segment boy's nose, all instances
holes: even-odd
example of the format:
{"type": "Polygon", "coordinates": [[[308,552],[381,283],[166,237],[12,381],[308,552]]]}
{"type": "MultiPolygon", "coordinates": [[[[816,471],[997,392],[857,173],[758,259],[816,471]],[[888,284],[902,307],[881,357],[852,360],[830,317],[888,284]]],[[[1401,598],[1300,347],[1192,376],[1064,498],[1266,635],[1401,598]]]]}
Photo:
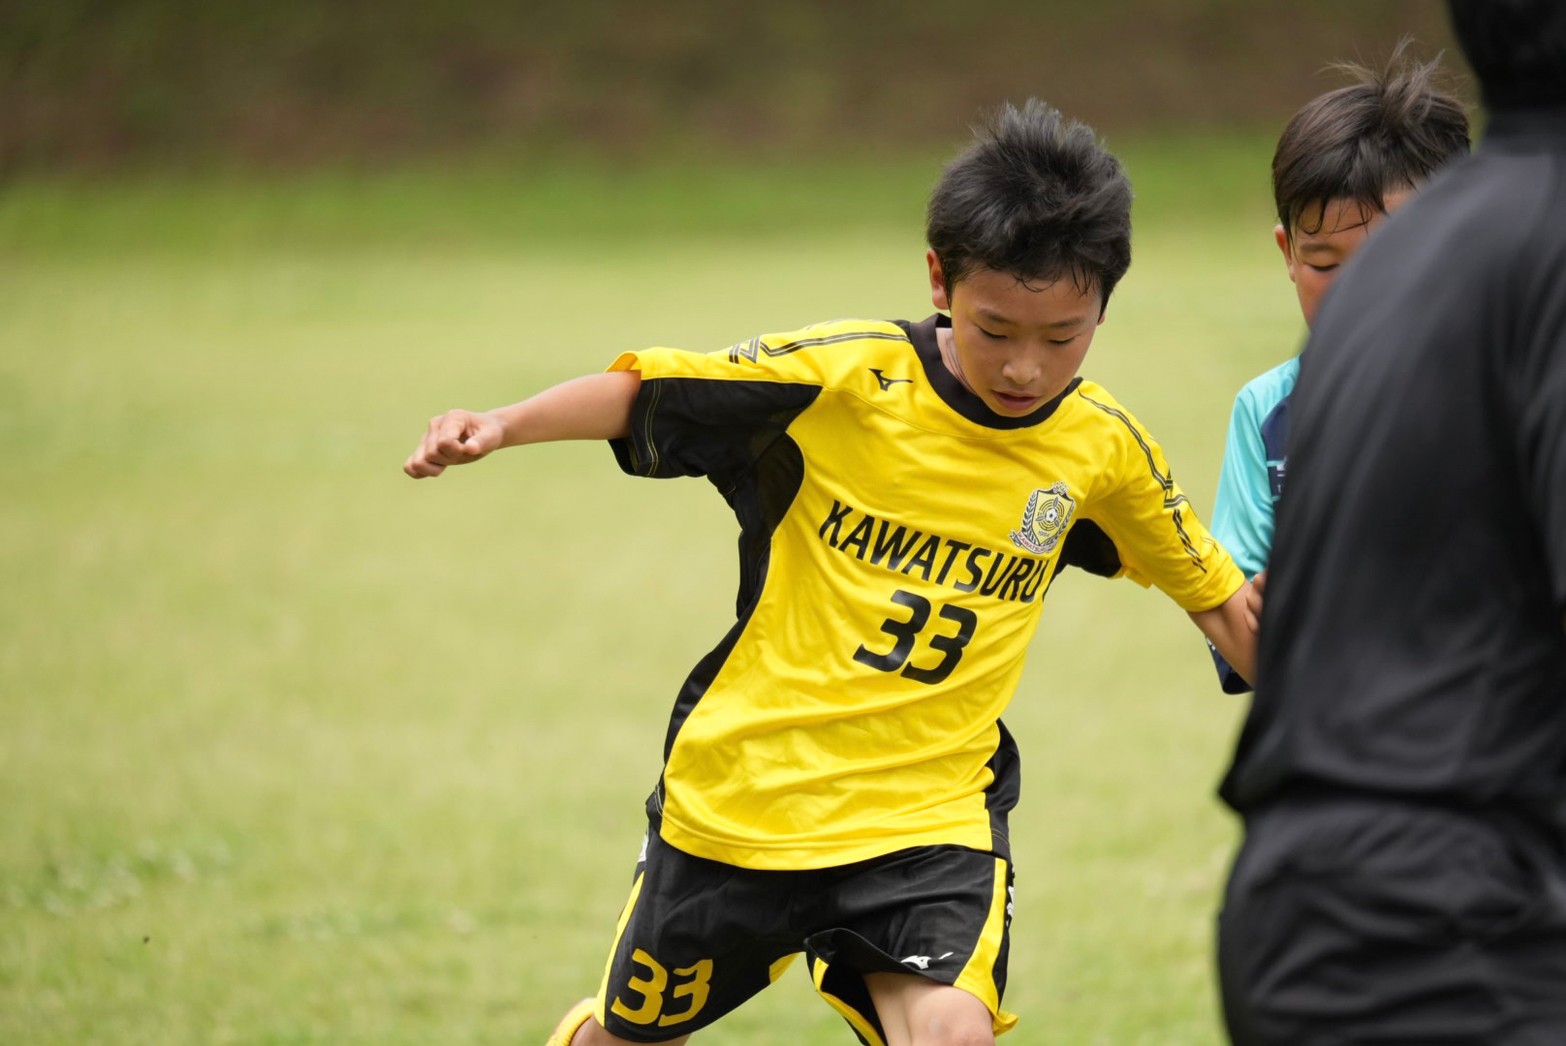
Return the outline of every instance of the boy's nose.
{"type": "Polygon", "coordinates": [[[1037,361],[1032,358],[1032,354],[1016,354],[1007,359],[1002,368],[1002,376],[1006,381],[1019,388],[1024,388],[1031,384],[1040,372],[1037,361]]]}

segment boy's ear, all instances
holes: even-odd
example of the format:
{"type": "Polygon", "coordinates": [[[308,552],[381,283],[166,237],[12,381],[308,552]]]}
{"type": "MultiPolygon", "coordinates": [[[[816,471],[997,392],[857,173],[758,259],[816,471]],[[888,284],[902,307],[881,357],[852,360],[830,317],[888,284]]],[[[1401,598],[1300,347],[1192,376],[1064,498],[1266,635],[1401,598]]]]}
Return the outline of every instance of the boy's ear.
{"type": "Polygon", "coordinates": [[[1281,223],[1274,228],[1274,238],[1284,258],[1291,283],[1296,281],[1296,265],[1291,242],[1287,231],[1281,223]]]}
{"type": "Polygon", "coordinates": [[[932,302],[935,308],[939,310],[950,310],[950,302],[947,290],[945,276],[939,259],[933,249],[928,249],[926,256],[930,282],[932,302]]]}

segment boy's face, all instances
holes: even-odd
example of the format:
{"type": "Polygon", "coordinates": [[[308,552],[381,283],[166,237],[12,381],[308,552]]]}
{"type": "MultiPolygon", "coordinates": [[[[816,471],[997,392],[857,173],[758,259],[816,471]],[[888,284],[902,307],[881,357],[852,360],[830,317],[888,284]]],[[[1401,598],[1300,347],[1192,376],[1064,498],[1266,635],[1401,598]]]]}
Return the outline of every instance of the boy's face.
{"type": "Polygon", "coordinates": [[[947,368],[994,412],[1007,417],[1025,417],[1062,392],[1075,377],[1103,317],[1101,297],[1096,287],[1084,293],[1069,276],[1050,283],[1028,284],[1013,275],[982,268],[965,275],[948,293],[940,263],[933,250],[927,252],[933,305],[952,314],[951,342],[941,342],[942,356],[947,368]]]}
{"type": "Polygon", "coordinates": [[[1411,196],[1414,190],[1406,188],[1386,192],[1383,198],[1386,210],[1380,211],[1351,199],[1332,199],[1322,205],[1306,208],[1291,235],[1281,224],[1275,227],[1274,236],[1283,255],[1307,325],[1313,325],[1321,301],[1343,267],[1376,228],[1411,196]]]}

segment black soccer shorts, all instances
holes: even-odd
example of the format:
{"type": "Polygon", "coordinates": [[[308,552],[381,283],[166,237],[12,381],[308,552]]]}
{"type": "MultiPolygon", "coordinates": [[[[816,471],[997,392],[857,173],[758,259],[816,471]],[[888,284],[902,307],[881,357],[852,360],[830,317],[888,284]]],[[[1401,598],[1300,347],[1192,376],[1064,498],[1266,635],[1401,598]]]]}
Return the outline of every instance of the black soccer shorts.
{"type": "Polygon", "coordinates": [[[1440,1046],[1558,1046],[1566,1042],[1566,858],[1548,830],[1502,811],[1459,810],[1397,799],[1318,795],[1281,801],[1247,821],[1247,837],[1230,877],[1219,925],[1219,968],[1226,1023],[1235,1046],[1341,1046],[1358,1043],[1440,1046]]]}
{"type": "Polygon", "coordinates": [[[884,1033],[862,977],[868,972],[910,973],[969,991],[989,1006],[997,1032],[1010,1027],[1016,1019],[998,1008],[1005,984],[1012,902],[1012,870],[1003,855],[951,846],[919,847],[840,867],[798,871],[755,871],[691,856],[665,843],[651,830],[620,920],[597,1002],[596,1018],[612,1033],[635,1042],[663,1042],[704,1028],[766,987],[803,952],[817,991],[869,1046],[884,1046],[884,1033]]]}

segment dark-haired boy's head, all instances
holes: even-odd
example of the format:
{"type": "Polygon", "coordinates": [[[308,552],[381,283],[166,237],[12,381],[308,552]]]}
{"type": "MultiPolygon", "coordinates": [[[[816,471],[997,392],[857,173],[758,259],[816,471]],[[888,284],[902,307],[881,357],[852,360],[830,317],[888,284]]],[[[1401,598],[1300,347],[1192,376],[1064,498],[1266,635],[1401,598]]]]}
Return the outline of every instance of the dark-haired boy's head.
{"type": "Polygon", "coordinates": [[[1485,105],[1495,109],[1548,106],[1566,102],[1566,3],[1561,0],[1448,0],[1450,19],[1459,44],[1478,77],[1485,105]]]}
{"type": "Polygon", "coordinates": [[[1097,289],[1103,304],[1130,265],[1130,186],[1118,160],[1101,145],[1091,128],[1077,122],[1066,122],[1057,110],[1034,98],[1019,109],[1007,103],[978,128],[976,140],[947,166],[928,203],[926,238],[944,273],[948,290],[977,270],[993,270],[1029,283],[1047,283],[1069,277],[1082,290],[1097,289]]]}
{"type": "Polygon", "coordinates": [[[1353,64],[1343,67],[1356,81],[1311,100],[1290,119],[1278,141],[1272,164],[1272,183],[1279,224],[1274,231],[1308,323],[1313,321],[1318,303],[1339,270],[1373,228],[1435,172],[1470,149],[1468,121],[1462,102],[1437,87],[1438,63],[1401,63],[1400,51],[1380,74],[1353,64]]]}
{"type": "Polygon", "coordinates": [[[927,216],[927,256],[932,304],[950,312],[950,324],[936,332],[942,361],[948,371],[990,411],[1005,418],[1027,420],[1069,389],[1102,321],[1109,296],[1129,266],[1131,191],[1120,165],[1085,125],[1064,122],[1058,110],[1032,99],[1020,109],[1006,104],[977,133],[977,139],[948,166],[930,198],[927,216]]]}

